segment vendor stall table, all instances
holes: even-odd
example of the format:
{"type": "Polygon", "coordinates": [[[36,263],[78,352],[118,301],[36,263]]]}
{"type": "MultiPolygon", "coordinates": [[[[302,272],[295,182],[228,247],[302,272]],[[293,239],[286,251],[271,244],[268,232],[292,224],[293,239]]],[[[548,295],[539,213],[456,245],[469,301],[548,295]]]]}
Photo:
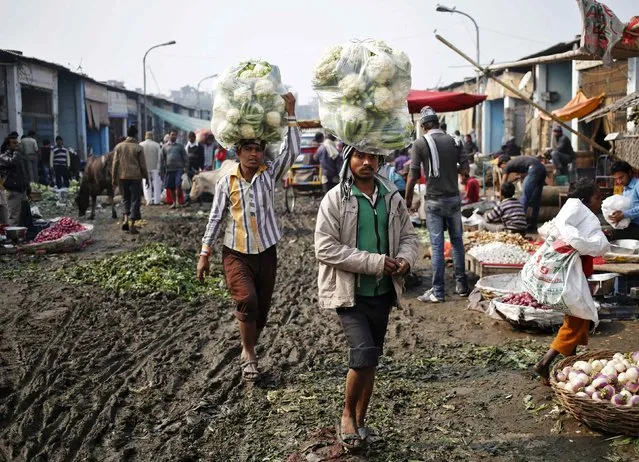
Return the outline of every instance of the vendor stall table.
{"type": "Polygon", "coordinates": [[[481,262],[471,255],[467,253],[465,255],[465,262],[466,270],[475,274],[480,278],[491,275],[513,273],[518,273],[523,268],[523,264],[507,264],[497,263],[481,262]]]}

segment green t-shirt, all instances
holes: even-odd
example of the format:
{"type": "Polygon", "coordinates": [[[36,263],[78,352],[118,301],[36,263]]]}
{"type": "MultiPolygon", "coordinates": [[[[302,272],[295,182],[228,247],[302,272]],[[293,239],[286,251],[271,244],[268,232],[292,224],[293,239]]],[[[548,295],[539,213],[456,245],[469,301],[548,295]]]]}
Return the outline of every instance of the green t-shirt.
{"type": "MultiPolygon", "coordinates": [[[[353,184],[352,189],[352,195],[358,200],[357,243],[357,249],[384,255],[389,255],[388,222],[388,213],[384,196],[389,192],[383,184],[376,182],[377,192],[374,206],[368,198],[353,184]]],[[[384,276],[378,280],[377,276],[360,274],[356,282],[356,295],[369,296],[375,296],[389,293],[393,288],[391,276],[384,276]]]]}

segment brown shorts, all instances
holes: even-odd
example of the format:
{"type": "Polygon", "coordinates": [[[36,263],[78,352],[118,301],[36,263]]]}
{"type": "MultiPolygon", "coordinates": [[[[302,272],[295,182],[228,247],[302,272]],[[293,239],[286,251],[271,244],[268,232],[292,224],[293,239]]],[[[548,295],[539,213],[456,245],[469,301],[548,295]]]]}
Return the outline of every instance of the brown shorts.
{"type": "Polygon", "coordinates": [[[256,322],[259,330],[265,326],[270,306],[276,277],[277,259],[276,245],[273,245],[262,253],[256,254],[244,254],[233,250],[225,246],[222,251],[223,263],[227,287],[236,303],[236,310],[235,315],[240,322],[256,322]]]}

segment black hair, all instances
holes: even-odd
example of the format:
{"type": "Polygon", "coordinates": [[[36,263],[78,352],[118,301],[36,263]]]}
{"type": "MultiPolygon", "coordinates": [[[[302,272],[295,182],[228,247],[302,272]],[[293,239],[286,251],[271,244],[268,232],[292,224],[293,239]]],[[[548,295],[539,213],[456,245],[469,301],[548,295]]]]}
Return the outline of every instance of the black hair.
{"type": "Polygon", "coordinates": [[[443,129],[441,130],[445,132],[447,129],[447,124],[445,123],[441,123],[440,128],[443,129]]]}
{"type": "Polygon", "coordinates": [[[28,132],[28,136],[32,137],[36,135],[36,132],[33,130],[29,130],[28,132]]]}
{"type": "Polygon", "coordinates": [[[6,138],[7,141],[13,139],[18,140],[19,137],[17,132],[10,132],[6,138]]]}
{"type": "Polygon", "coordinates": [[[508,199],[513,197],[515,193],[515,187],[513,183],[511,182],[504,182],[501,186],[500,190],[502,198],[508,199]]]}
{"type": "Polygon", "coordinates": [[[60,140],[61,141],[63,141],[62,137],[58,135],[59,136],[56,136],[55,140],[56,142],[60,140]]]}
{"type": "Polygon", "coordinates": [[[633,169],[631,165],[627,162],[623,161],[615,161],[611,166],[611,173],[613,174],[619,172],[627,173],[628,175],[632,177],[633,175],[633,169]]]}
{"type": "Polygon", "coordinates": [[[322,143],[324,140],[324,134],[321,132],[316,132],[314,136],[314,141],[318,143],[322,143]]]}
{"type": "Polygon", "coordinates": [[[499,156],[497,166],[501,165],[502,163],[506,163],[506,164],[511,160],[509,156],[505,154],[503,154],[499,156]]]}
{"type": "Polygon", "coordinates": [[[130,137],[134,138],[137,137],[138,133],[138,127],[135,125],[130,125],[127,131],[127,136],[130,137]]]}
{"type": "Polygon", "coordinates": [[[42,141],[43,145],[49,145],[51,144],[49,139],[45,139],[42,141]]]}
{"type": "Polygon", "coordinates": [[[455,130],[455,135],[460,136],[461,134],[459,130],[455,130]]]}
{"type": "MultiPolygon", "coordinates": [[[[428,130],[440,128],[440,124],[439,121],[430,121],[422,124],[422,127],[426,130],[428,130]]],[[[445,123],[444,125],[443,123],[441,128],[444,129],[445,123]]]]}
{"type": "Polygon", "coordinates": [[[592,197],[597,191],[599,189],[598,186],[594,180],[590,178],[582,178],[575,182],[570,184],[567,198],[575,198],[579,200],[586,205],[589,203],[592,197]]]}
{"type": "Polygon", "coordinates": [[[188,133],[188,137],[195,136],[196,136],[195,133],[196,132],[191,131],[188,133]]]}
{"type": "Polygon", "coordinates": [[[330,140],[332,141],[336,141],[337,139],[332,133],[328,133],[326,137],[330,140]]]}

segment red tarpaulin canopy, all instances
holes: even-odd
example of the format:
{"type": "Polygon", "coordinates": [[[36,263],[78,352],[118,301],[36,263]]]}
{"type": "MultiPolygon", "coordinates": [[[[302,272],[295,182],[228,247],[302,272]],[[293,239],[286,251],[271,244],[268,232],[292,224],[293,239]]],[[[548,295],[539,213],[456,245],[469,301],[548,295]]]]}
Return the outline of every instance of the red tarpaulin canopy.
{"type": "Polygon", "coordinates": [[[408,97],[408,105],[410,113],[419,113],[422,107],[426,106],[430,106],[437,112],[449,112],[467,109],[473,107],[486,99],[487,95],[479,95],[460,92],[431,91],[423,90],[410,90],[408,97]]]}

